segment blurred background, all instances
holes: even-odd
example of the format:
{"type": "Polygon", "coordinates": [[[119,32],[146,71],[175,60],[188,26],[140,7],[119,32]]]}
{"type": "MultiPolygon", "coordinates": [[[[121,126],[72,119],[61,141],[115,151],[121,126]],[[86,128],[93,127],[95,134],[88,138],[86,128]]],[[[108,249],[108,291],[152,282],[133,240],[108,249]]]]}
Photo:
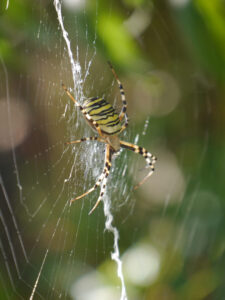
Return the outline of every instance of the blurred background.
{"type": "Polygon", "coordinates": [[[62,82],[71,89],[81,104],[86,97],[104,96],[119,112],[121,103],[118,87],[108,66],[107,59],[111,61],[124,87],[128,104],[129,126],[120,139],[143,146],[158,157],[156,171],[150,179],[135,192],[133,188],[146,174],[144,158],[125,150],[113,160],[114,167],[108,181],[107,196],[111,201],[114,224],[118,229],[120,236],[119,244],[127,292],[129,300],[224,299],[225,291],[225,231],[225,199],[224,169],[225,153],[224,125],[225,113],[224,101],[225,89],[225,2],[221,0],[62,0],[63,23],[67,31],[76,65],[77,79],[74,87],[70,61],[53,1],[5,0],[0,3],[0,226],[0,299],[30,299],[33,290],[35,299],[120,300],[120,282],[117,277],[115,264],[110,257],[113,247],[113,234],[106,232],[102,203],[90,217],[88,213],[98,197],[99,190],[69,206],[69,201],[93,186],[103,168],[104,146],[93,141],[73,146],[64,143],[94,134],[61,87],[62,82]]]}

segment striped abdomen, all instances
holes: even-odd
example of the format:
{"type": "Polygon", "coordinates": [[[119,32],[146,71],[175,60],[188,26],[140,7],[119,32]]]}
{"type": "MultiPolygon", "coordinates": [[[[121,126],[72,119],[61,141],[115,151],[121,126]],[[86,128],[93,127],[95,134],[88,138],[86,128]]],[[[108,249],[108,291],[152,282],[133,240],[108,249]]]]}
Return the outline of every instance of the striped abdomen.
{"type": "Polygon", "coordinates": [[[113,107],[105,100],[101,98],[90,98],[84,101],[83,108],[88,115],[95,121],[96,121],[100,128],[103,133],[110,135],[118,134],[120,132],[121,128],[121,123],[118,115],[115,111],[113,107]]]}

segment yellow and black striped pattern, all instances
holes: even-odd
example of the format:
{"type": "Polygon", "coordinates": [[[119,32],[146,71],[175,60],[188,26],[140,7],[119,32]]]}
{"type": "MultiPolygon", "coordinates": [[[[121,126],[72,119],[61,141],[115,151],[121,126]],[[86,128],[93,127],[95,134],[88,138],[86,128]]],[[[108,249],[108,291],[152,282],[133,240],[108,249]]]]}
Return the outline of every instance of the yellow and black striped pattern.
{"type": "Polygon", "coordinates": [[[102,132],[108,135],[112,135],[117,134],[120,132],[122,127],[121,122],[118,115],[115,111],[113,107],[107,101],[102,98],[90,98],[86,100],[85,101],[83,107],[83,111],[86,115],[88,120],[88,116],[98,124],[102,132]]]}
{"type": "Polygon", "coordinates": [[[119,140],[118,134],[127,128],[129,120],[126,112],[127,110],[127,105],[123,86],[110,62],[109,65],[118,85],[123,106],[119,115],[115,111],[113,107],[108,102],[102,98],[98,98],[98,97],[86,99],[83,106],[78,102],[68,90],[64,84],[62,84],[65,91],[70,98],[80,110],[89,124],[98,134],[98,136],[85,137],[78,140],[67,142],[67,144],[75,144],[87,141],[97,141],[105,144],[105,164],[102,172],[94,186],[81,195],[70,200],[70,203],[82,198],[92,192],[100,186],[100,194],[98,199],[89,214],[93,212],[102,200],[105,193],[108,177],[111,167],[112,156],[121,149],[119,148],[125,148],[143,156],[145,159],[147,166],[150,170],[146,176],[133,188],[136,189],[144,183],[154,172],[154,165],[156,162],[156,157],[144,148],[134,144],[119,140]]]}

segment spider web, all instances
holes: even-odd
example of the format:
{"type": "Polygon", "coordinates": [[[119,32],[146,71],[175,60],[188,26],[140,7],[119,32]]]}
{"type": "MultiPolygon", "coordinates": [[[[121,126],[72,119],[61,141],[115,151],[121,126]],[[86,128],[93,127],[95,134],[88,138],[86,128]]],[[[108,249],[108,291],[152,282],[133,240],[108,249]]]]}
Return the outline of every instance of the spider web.
{"type": "MultiPolygon", "coordinates": [[[[109,196],[105,196],[104,209],[106,217],[106,223],[98,221],[101,211],[96,211],[95,216],[97,222],[89,217],[87,213],[98,196],[95,192],[85,201],[80,201],[76,209],[68,203],[78,191],[82,192],[90,188],[102,171],[104,161],[101,159],[104,148],[96,143],[88,143],[74,147],[65,144],[66,141],[92,135],[88,127],[70,100],[65,96],[61,86],[62,81],[69,86],[77,99],[82,103],[83,99],[92,93],[96,80],[90,75],[96,54],[96,30],[92,41],[90,43],[88,23],[86,24],[84,41],[76,27],[78,20],[76,15],[68,25],[63,16],[61,1],[54,0],[55,13],[54,18],[58,20],[58,31],[51,27],[49,11],[43,6],[38,7],[42,12],[42,17],[34,39],[41,43],[46,43],[46,38],[51,40],[51,45],[43,56],[36,51],[33,56],[32,65],[29,69],[29,73],[20,74],[20,79],[15,88],[17,93],[13,96],[11,79],[3,59],[1,59],[2,79],[4,79],[8,119],[8,126],[11,149],[11,169],[14,176],[11,183],[18,187],[13,194],[9,194],[7,180],[2,169],[0,176],[0,181],[3,197],[3,205],[0,216],[3,229],[3,235],[1,239],[1,249],[3,268],[8,277],[2,279],[7,299],[11,299],[15,296],[19,299],[65,299],[71,296],[71,279],[80,277],[74,273],[79,265],[79,274],[85,273],[88,267],[85,263],[89,250],[87,246],[91,235],[95,236],[97,244],[105,228],[113,234],[113,241],[110,236],[101,240],[102,245],[96,247],[93,254],[93,260],[96,264],[102,254],[108,256],[112,252],[112,258],[118,265],[118,275],[122,282],[121,299],[127,299],[121,265],[118,242],[119,236],[118,230],[112,224],[113,218],[109,196]],[[34,120],[29,119],[27,131],[28,139],[24,148],[18,150],[16,146],[17,140],[14,134],[14,107],[20,105],[20,100],[15,98],[20,94],[29,99],[32,107],[25,106],[24,113],[29,109],[35,113],[34,120]],[[82,227],[86,227],[87,237],[83,240],[81,236],[82,227]],[[66,27],[73,27],[74,33],[67,33],[66,27]],[[29,153],[23,153],[27,147],[29,153]],[[89,87],[84,85],[88,81],[89,87]],[[8,286],[12,288],[8,293],[8,286]],[[82,176],[82,180],[77,179],[82,176]]],[[[124,202],[128,197],[129,192],[122,190],[123,179],[119,189],[124,196],[119,201],[124,202]]],[[[121,172],[118,168],[113,170],[115,176],[120,176],[121,172]]],[[[81,16],[85,18],[86,14],[85,6],[81,10],[81,16]]],[[[95,1],[96,21],[98,12],[98,1],[95,1]]],[[[106,72],[98,80],[103,83],[106,72]]],[[[110,96],[113,85],[106,93],[110,96]]],[[[114,184],[120,185],[118,181],[114,179],[114,184]]],[[[26,46],[26,52],[32,51],[26,46]]],[[[122,163],[122,171],[126,164],[122,163]]]]}
{"type": "MultiPolygon", "coordinates": [[[[129,153],[124,151],[114,158],[104,201],[92,215],[87,216],[98,196],[99,190],[70,206],[70,200],[88,190],[95,183],[103,168],[104,146],[96,142],[88,142],[73,146],[64,143],[94,134],[60,85],[64,83],[81,103],[85,98],[93,96],[104,96],[119,109],[121,105],[118,88],[107,63],[102,61],[96,45],[98,41],[97,28],[99,20],[99,0],[92,1],[92,24],[87,16],[87,6],[84,1],[70,13],[69,1],[54,0],[54,3],[40,3],[34,5],[33,18],[38,10],[39,26],[29,37],[24,37],[23,46],[24,54],[29,54],[26,71],[20,71],[15,80],[2,56],[0,62],[1,88],[7,126],[6,148],[1,156],[0,184],[2,197],[0,214],[1,230],[0,248],[1,258],[0,278],[2,299],[111,299],[128,299],[125,285],[120,252],[124,253],[126,249],[120,249],[120,242],[126,241],[125,245],[135,244],[142,221],[134,209],[136,201],[133,191],[133,179],[144,171],[138,172],[140,160],[135,161],[129,153]],[[99,74],[94,73],[100,68],[99,74]],[[33,39],[33,44],[27,41],[33,39]],[[19,135],[23,130],[24,136],[19,135]]],[[[187,149],[182,150],[178,162],[170,152],[160,150],[168,147],[158,138],[155,154],[160,157],[162,173],[159,178],[151,178],[152,183],[142,190],[141,198],[163,199],[156,209],[159,217],[155,225],[155,244],[164,249],[169,243],[169,237],[161,236],[160,226],[167,226],[166,219],[169,206],[175,197],[178,204],[171,217],[175,221],[184,210],[184,217],[173,239],[173,252],[170,257],[172,262],[174,253],[183,245],[184,233],[192,220],[191,213],[201,190],[199,180],[195,185],[195,172],[200,172],[208,149],[209,131],[205,128],[199,151],[200,158],[193,169],[185,174],[176,170],[185,169],[187,149]],[[169,180],[169,189],[159,191],[161,183],[169,180]],[[187,193],[190,201],[184,202],[187,193]]],[[[120,138],[138,144],[151,134],[151,118],[145,114],[138,128],[130,121],[129,128],[120,138]]],[[[196,87],[192,92],[196,98],[190,111],[197,128],[200,114],[196,87]]],[[[190,251],[197,238],[199,228],[197,220],[186,238],[190,251]]],[[[161,46],[161,50],[166,52],[163,39],[154,27],[152,31],[161,46]]],[[[147,251],[153,253],[159,269],[161,263],[156,252],[148,244],[147,251]]],[[[153,205],[143,201],[140,211],[155,209],[153,205]]],[[[113,1],[108,1],[106,18],[111,16],[113,1]]],[[[211,114],[210,100],[207,99],[206,116],[211,114]]],[[[203,251],[205,243],[204,239],[194,254],[203,251]]],[[[163,24],[168,38],[172,35],[163,24]]],[[[151,73],[159,79],[162,73],[151,73]]],[[[142,89],[142,79],[137,87],[142,89]]],[[[163,22],[163,16],[159,13],[159,19],[163,22]]],[[[128,17],[127,26],[133,19],[128,17]]],[[[8,10],[13,4],[12,0],[8,5],[8,10]]],[[[190,255],[188,248],[184,254],[190,255]]],[[[134,297],[139,295],[136,290],[134,297]]],[[[220,210],[215,206],[214,211],[220,210]]]]}

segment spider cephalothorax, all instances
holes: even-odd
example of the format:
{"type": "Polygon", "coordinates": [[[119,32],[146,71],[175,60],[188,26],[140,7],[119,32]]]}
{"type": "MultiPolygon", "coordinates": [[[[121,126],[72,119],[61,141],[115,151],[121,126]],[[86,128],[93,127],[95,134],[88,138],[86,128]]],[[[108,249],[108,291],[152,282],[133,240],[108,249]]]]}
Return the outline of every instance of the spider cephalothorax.
{"type": "Polygon", "coordinates": [[[119,86],[123,106],[119,115],[116,113],[114,108],[104,99],[96,97],[85,100],[83,105],[81,106],[75,99],[67,89],[64,84],[62,86],[75,105],[79,107],[85,118],[91,127],[97,132],[99,136],[84,138],[74,141],[68,142],[68,144],[73,144],[93,140],[105,143],[105,161],[104,168],[102,173],[93,187],[83,194],[71,200],[71,203],[85,196],[93,191],[100,186],[100,194],[98,199],[94,206],[89,213],[90,215],[101,201],[104,195],[108,176],[110,171],[112,158],[113,154],[119,151],[121,147],[128,149],[140,154],[145,158],[147,165],[150,169],[150,171],[139,184],[135,185],[135,189],[142,185],[153,172],[154,168],[153,166],[156,161],[156,157],[154,156],[144,148],[124,141],[121,141],[118,136],[128,125],[128,119],[126,111],[127,107],[124,90],[122,85],[110,62],[109,65],[116,80],[119,86]]]}

